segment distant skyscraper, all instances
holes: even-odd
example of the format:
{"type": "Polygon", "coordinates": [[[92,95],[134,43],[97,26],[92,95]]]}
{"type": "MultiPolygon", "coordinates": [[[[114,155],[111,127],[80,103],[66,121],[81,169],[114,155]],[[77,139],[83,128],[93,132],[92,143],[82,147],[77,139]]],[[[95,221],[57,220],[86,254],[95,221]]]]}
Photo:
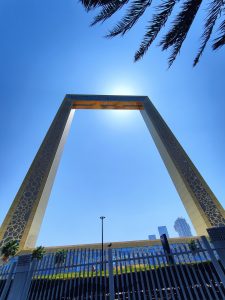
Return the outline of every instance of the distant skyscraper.
{"type": "Polygon", "coordinates": [[[162,234],[166,234],[167,238],[169,238],[169,236],[168,231],[166,226],[160,226],[159,225],[158,230],[160,237],[162,234]]]}
{"type": "Polygon", "coordinates": [[[185,219],[180,217],[181,218],[177,218],[176,222],[175,220],[174,229],[178,232],[179,236],[180,237],[191,237],[192,235],[189,224],[187,223],[185,219]]]}
{"type": "Polygon", "coordinates": [[[152,234],[153,235],[148,235],[148,239],[151,240],[156,240],[156,235],[152,234]]]}

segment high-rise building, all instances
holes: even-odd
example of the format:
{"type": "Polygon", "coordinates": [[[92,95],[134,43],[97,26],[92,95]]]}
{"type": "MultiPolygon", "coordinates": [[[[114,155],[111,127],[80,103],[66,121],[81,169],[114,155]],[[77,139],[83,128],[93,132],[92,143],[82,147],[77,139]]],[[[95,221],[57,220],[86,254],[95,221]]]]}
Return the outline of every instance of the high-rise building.
{"type": "Polygon", "coordinates": [[[167,238],[169,238],[169,236],[168,231],[166,226],[158,226],[158,230],[160,237],[162,234],[166,234],[167,238]]]}
{"type": "Polygon", "coordinates": [[[148,235],[148,239],[151,240],[156,240],[156,235],[154,234],[150,235],[148,235]]]}
{"type": "Polygon", "coordinates": [[[185,219],[181,217],[177,218],[174,225],[174,229],[178,232],[179,237],[191,237],[192,235],[191,230],[189,225],[185,219]]]}

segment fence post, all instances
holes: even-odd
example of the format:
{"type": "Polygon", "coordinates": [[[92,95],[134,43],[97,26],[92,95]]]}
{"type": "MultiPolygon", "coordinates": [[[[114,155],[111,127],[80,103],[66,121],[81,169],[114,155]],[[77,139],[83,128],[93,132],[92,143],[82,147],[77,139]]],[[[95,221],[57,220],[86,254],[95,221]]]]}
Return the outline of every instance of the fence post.
{"type": "Polygon", "coordinates": [[[222,227],[216,227],[208,228],[207,231],[209,235],[211,243],[212,243],[220,259],[220,260],[224,267],[225,269],[225,226],[220,226],[222,227]]]}
{"type": "Polygon", "coordinates": [[[10,271],[8,275],[8,277],[2,292],[0,298],[0,300],[5,300],[10,286],[13,275],[14,270],[16,266],[16,262],[13,262],[12,267],[11,265],[10,271]]]}
{"type": "Polygon", "coordinates": [[[29,271],[28,271],[26,280],[23,290],[21,297],[22,300],[27,299],[27,298],[29,291],[33,275],[35,268],[36,267],[38,262],[37,259],[33,259],[35,260],[31,261],[29,271]]]}
{"type": "Polygon", "coordinates": [[[114,288],[114,284],[113,267],[113,263],[112,250],[110,247],[108,250],[108,263],[109,279],[109,288],[110,296],[110,300],[114,300],[115,298],[114,288]]]}
{"type": "Polygon", "coordinates": [[[26,284],[32,281],[27,277],[32,277],[31,270],[32,263],[31,262],[31,255],[21,255],[23,256],[19,256],[18,261],[15,272],[15,274],[11,289],[10,290],[7,300],[25,300],[29,290],[30,284],[26,284]]]}
{"type": "Polygon", "coordinates": [[[213,265],[214,265],[215,268],[225,288],[225,275],[219,263],[216,258],[210,245],[208,241],[205,236],[201,236],[200,238],[210,257],[213,265]]]}

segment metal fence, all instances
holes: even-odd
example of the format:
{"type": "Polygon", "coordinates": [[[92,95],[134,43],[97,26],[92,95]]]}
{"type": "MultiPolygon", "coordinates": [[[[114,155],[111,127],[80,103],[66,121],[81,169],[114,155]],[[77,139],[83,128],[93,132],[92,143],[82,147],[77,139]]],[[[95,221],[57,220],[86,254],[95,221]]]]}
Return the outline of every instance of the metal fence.
{"type": "Polygon", "coordinates": [[[214,250],[210,251],[203,243],[198,241],[196,249],[191,251],[187,245],[178,245],[172,249],[171,255],[161,251],[154,252],[150,247],[137,248],[105,249],[103,255],[103,266],[102,263],[102,254],[101,250],[89,249],[76,249],[68,250],[65,258],[58,260],[56,253],[48,253],[39,261],[29,261],[30,256],[19,257],[18,262],[10,263],[0,268],[0,299],[3,300],[27,299],[32,300],[50,300],[99,299],[142,299],[146,300],[177,299],[181,300],[198,299],[225,299],[225,289],[224,285],[225,271],[214,250]],[[18,294],[18,298],[14,297],[18,294]]]}
{"type": "Polygon", "coordinates": [[[11,261],[10,263],[3,265],[0,268],[0,299],[2,300],[7,299],[8,294],[10,290],[12,281],[15,274],[16,262],[17,261],[11,261]]]}

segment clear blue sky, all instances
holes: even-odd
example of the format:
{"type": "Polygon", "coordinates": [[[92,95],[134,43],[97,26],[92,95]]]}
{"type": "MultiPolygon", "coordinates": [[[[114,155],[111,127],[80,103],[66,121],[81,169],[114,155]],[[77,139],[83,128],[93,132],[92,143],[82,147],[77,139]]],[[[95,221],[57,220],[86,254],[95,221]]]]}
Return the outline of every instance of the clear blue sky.
{"type": "MultiPolygon", "coordinates": [[[[201,27],[200,18],[197,19],[177,60],[171,69],[167,70],[166,53],[162,53],[154,46],[140,63],[133,64],[133,55],[144,32],[143,23],[138,24],[126,37],[110,40],[102,39],[113,20],[99,27],[89,28],[91,18],[75,0],[62,1],[56,0],[1,0],[0,5],[0,67],[1,114],[0,123],[0,166],[1,170],[0,191],[0,221],[2,221],[63,98],[66,93],[108,94],[117,93],[148,95],[151,99],[179,140],[224,207],[225,205],[225,123],[224,72],[225,68],[224,49],[213,54],[208,47],[198,66],[193,70],[192,61],[196,50],[201,27]]],[[[105,215],[105,240],[110,241],[135,240],[146,239],[148,234],[157,233],[157,225],[166,225],[171,236],[176,236],[173,226],[175,219],[180,216],[188,218],[186,213],[139,112],[121,113],[109,111],[77,111],[75,115],[56,178],[38,241],[41,245],[57,245],[100,242],[100,215],[105,215]]]]}

